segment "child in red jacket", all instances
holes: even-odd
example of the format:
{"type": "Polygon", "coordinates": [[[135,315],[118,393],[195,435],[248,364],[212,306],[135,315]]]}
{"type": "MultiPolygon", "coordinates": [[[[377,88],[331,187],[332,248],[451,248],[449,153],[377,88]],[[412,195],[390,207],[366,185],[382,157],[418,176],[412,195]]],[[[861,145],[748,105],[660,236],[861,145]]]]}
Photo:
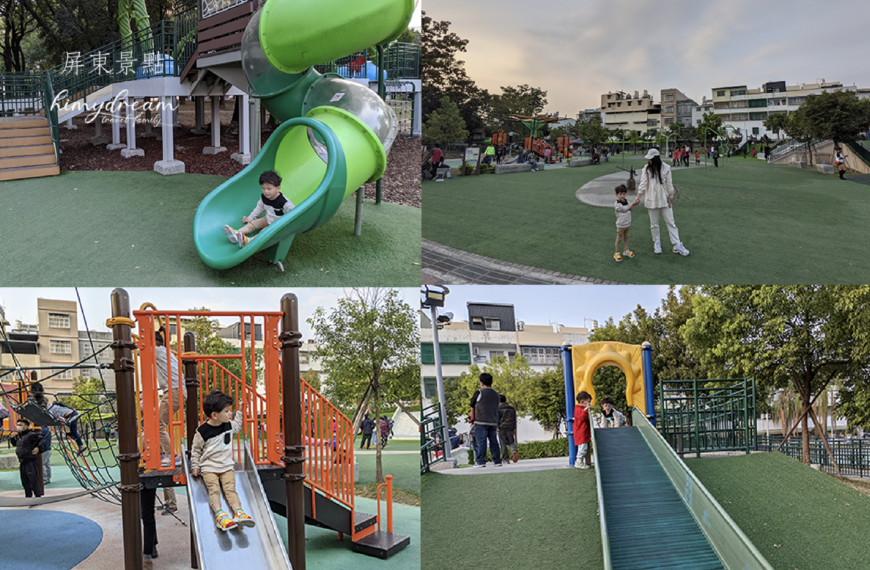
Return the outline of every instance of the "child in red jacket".
{"type": "Polygon", "coordinates": [[[575,397],[579,405],[575,406],[574,415],[573,432],[574,442],[577,447],[577,453],[574,466],[580,469],[587,469],[592,465],[587,465],[587,455],[589,451],[589,445],[591,441],[591,434],[588,411],[592,398],[586,391],[582,391],[575,397]]]}

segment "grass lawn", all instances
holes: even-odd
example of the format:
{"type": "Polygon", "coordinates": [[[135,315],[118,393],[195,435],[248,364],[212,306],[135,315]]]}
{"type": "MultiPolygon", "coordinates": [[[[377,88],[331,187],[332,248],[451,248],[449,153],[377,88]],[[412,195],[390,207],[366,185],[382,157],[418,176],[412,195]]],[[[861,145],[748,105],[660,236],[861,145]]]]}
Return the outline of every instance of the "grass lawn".
{"type": "Polygon", "coordinates": [[[774,568],[808,570],[867,568],[870,563],[870,497],[825,474],[779,453],[766,453],[727,458],[695,459],[685,461],[774,568]]]}
{"type": "MultiPolygon", "coordinates": [[[[420,485],[420,454],[409,454],[391,455],[383,454],[382,459],[382,466],[384,475],[393,475],[393,489],[399,489],[419,495],[421,490],[420,485]]],[[[376,455],[360,455],[354,456],[359,465],[359,478],[357,485],[364,486],[375,482],[376,470],[376,455]]]]}
{"type": "MultiPolygon", "coordinates": [[[[836,176],[748,159],[720,160],[720,168],[693,168],[673,172],[674,183],[681,191],[675,200],[674,213],[680,236],[692,255],[685,258],[671,253],[666,229],[662,223],[663,255],[653,255],[647,211],[641,205],[634,210],[630,247],[638,256],[618,264],[612,259],[615,236],[615,216],[612,208],[590,206],[577,200],[574,192],[591,179],[618,171],[618,159],[598,166],[512,174],[463,177],[443,183],[423,182],[423,237],[444,245],[511,262],[583,276],[634,283],[726,284],[866,282],[870,277],[869,267],[861,258],[858,244],[870,242],[870,193],[861,185],[840,181],[836,176]]],[[[626,163],[641,167],[644,161],[629,157],[626,163]]]]}
{"type": "Polygon", "coordinates": [[[296,237],[284,264],[285,272],[277,271],[260,253],[235,268],[219,272],[201,262],[193,244],[192,221],[200,200],[227,179],[219,176],[191,175],[163,176],[153,172],[64,172],[61,176],[0,183],[0,222],[7,236],[18,236],[0,251],[0,286],[357,286],[418,286],[420,282],[420,209],[389,203],[377,206],[369,200],[364,204],[362,236],[354,237],[355,199],[345,199],[334,218],[322,227],[296,237]]]}
{"type": "Polygon", "coordinates": [[[597,498],[594,472],[563,469],[537,472],[471,475],[448,475],[433,473],[423,475],[422,570],[449,568],[453,570],[500,570],[506,568],[558,568],[597,569],[603,566],[597,510],[597,498]]]}
{"type": "MultiPolygon", "coordinates": [[[[419,452],[420,448],[419,440],[406,440],[390,439],[385,450],[390,451],[414,451],[419,452]]],[[[362,440],[362,435],[358,435],[355,439],[355,449],[359,451],[359,446],[362,440]]],[[[374,441],[372,441],[371,449],[368,451],[374,451],[374,441]]]]}

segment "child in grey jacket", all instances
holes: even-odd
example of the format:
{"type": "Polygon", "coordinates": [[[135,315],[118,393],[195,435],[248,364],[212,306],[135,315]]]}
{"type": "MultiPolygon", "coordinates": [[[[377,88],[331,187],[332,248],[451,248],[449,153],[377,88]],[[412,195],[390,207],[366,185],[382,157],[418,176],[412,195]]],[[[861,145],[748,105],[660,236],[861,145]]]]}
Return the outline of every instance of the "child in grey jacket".
{"type": "Polygon", "coordinates": [[[615,244],[616,251],[614,255],[615,261],[621,262],[623,257],[632,258],[636,255],[628,249],[628,240],[631,223],[631,211],[636,204],[634,203],[629,204],[626,197],[628,191],[626,185],[620,185],[615,188],[616,199],[615,208],[616,218],[617,236],[615,244]],[[623,244],[623,250],[620,254],[620,240],[623,244]]]}
{"type": "Polygon", "coordinates": [[[203,408],[208,420],[197,429],[193,441],[191,452],[191,475],[196,478],[201,475],[208,490],[210,506],[215,513],[217,528],[225,532],[240,526],[255,526],[255,521],[242,510],[240,499],[235,489],[234,461],[232,455],[232,436],[239,433],[243,426],[243,417],[241,405],[233,418],[232,411],[233,398],[215,389],[204,398],[203,408]],[[222,488],[234,516],[230,517],[221,507],[221,492],[222,488]]]}

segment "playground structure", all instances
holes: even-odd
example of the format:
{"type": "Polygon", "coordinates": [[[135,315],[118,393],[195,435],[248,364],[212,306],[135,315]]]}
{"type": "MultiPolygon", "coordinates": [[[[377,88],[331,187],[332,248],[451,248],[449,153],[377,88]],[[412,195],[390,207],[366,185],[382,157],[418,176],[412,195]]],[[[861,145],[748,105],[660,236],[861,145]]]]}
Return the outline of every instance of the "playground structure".
{"type": "MultiPolygon", "coordinates": [[[[187,486],[191,517],[191,565],[201,568],[217,567],[214,557],[219,555],[222,566],[230,559],[264,568],[305,568],[304,523],[336,531],[340,541],[347,533],[354,551],[386,559],[409,544],[409,537],[392,533],[392,476],[377,488],[386,490],[386,511],[382,517],[379,500],[377,516],[355,509],[353,428],[350,420],[299,377],[299,343],[297,301],[293,294],[283,296],[279,312],[158,311],[144,307],[130,316],[127,292],[117,288],[112,294],[113,317],[107,324],[113,328],[117,398],[118,453],[108,448],[114,466],[120,467],[120,481],[104,482],[109,468],[94,463],[89,453],[78,459],[68,452],[63,456],[83,487],[102,499],[121,504],[126,569],[142,568],[139,488],[187,486]],[[216,529],[202,479],[190,478],[187,452],[196,428],[203,422],[202,399],[211,389],[220,389],[242,404],[244,427],[233,443],[237,490],[258,523],[255,528],[226,534],[216,529]],[[197,354],[195,335],[184,327],[198,317],[236,318],[242,332],[237,353],[214,355],[197,354]],[[178,409],[167,425],[171,452],[161,458],[156,334],[163,327],[178,369],[166,371],[166,375],[185,381],[164,394],[170,409],[178,409]],[[289,562],[271,512],[288,517],[289,562]],[[138,321],[138,335],[132,332],[138,321]]],[[[21,392],[15,410],[26,417],[39,407],[25,398],[29,381],[20,383],[21,392]]]]}
{"type": "MultiPolygon", "coordinates": [[[[595,372],[601,366],[618,366],[626,376],[626,399],[631,409],[631,426],[617,429],[596,429],[591,418],[592,446],[598,497],[604,570],[647,568],[720,568],[728,570],[771,570],[771,566],[681,459],[655,427],[652,369],[652,347],[647,343],[641,346],[612,342],[599,342],[576,346],[563,345],[562,352],[568,422],[571,426],[575,397],[581,391],[589,392],[594,406],[597,397],[591,382],[595,372]]],[[[570,466],[575,464],[576,446],[569,426],[570,466]]],[[[674,417],[663,410],[662,416],[675,423],[674,417]]],[[[722,425],[712,412],[708,418],[722,425]]]]}
{"type": "Polygon", "coordinates": [[[552,146],[543,140],[538,138],[539,134],[539,128],[544,124],[550,124],[557,123],[559,119],[545,114],[537,114],[533,116],[528,116],[517,114],[510,114],[509,117],[514,120],[518,121],[530,129],[530,136],[524,139],[524,149],[532,152],[542,159],[545,158],[547,149],[551,150],[550,157],[550,162],[555,162],[555,154],[552,146]]]}

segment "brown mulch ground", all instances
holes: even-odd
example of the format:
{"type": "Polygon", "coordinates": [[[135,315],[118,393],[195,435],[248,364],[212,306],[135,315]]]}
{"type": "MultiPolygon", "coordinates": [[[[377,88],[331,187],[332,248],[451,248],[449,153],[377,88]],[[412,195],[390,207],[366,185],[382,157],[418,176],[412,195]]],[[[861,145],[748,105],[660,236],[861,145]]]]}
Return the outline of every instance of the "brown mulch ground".
{"type": "MultiPolygon", "coordinates": [[[[86,124],[84,113],[73,119],[76,130],[67,130],[65,123],[60,126],[61,170],[76,171],[84,170],[127,171],[152,171],[154,163],[162,158],[162,142],[152,138],[141,138],[146,129],[142,123],[136,126],[137,139],[135,145],[145,151],[145,157],[122,158],[119,150],[109,151],[103,146],[93,146],[89,140],[95,135],[95,124],[86,124]]],[[[221,112],[221,143],[228,151],[215,155],[203,155],[203,148],[211,145],[211,138],[209,134],[198,136],[189,133],[195,124],[194,104],[188,99],[179,108],[178,120],[185,128],[175,128],[175,159],[185,162],[185,173],[218,175],[230,177],[241,171],[244,167],[229,157],[239,149],[238,134],[231,134],[230,122],[233,114],[233,101],[229,98],[221,112]]],[[[399,138],[394,144],[389,154],[387,170],[382,179],[382,199],[387,202],[397,203],[420,208],[421,202],[420,167],[421,143],[419,138],[399,138]]],[[[366,198],[374,199],[376,194],[375,184],[366,184],[366,198]]],[[[111,124],[103,123],[103,136],[111,141],[111,124]]],[[[205,108],[206,129],[211,119],[210,104],[207,100],[205,108]]],[[[122,122],[120,140],[126,145],[126,127],[122,122]]],[[[271,127],[262,136],[263,145],[271,134],[271,127]]],[[[160,126],[152,128],[155,133],[160,131],[160,126]]]]}

